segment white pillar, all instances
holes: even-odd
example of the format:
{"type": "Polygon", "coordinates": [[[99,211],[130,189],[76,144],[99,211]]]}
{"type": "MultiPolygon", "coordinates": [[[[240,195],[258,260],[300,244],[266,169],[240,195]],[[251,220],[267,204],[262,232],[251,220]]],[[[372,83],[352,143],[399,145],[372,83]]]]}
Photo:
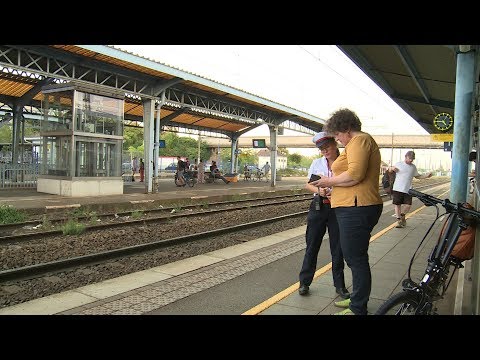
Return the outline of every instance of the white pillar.
{"type": "Polygon", "coordinates": [[[143,100],[143,111],[144,133],[144,153],[145,175],[144,181],[145,185],[145,193],[152,193],[152,180],[153,166],[152,159],[154,134],[153,130],[154,118],[154,100],[143,100]]]}

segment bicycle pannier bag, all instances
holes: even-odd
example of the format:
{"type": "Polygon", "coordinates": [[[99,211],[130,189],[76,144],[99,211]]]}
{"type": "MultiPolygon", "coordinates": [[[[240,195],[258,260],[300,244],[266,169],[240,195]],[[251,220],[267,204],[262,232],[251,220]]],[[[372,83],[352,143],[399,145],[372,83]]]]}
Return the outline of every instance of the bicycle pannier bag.
{"type": "Polygon", "coordinates": [[[385,171],[381,181],[383,187],[388,195],[392,193],[393,185],[394,182],[396,177],[396,173],[395,172],[391,172],[385,171]]]}
{"type": "MultiPolygon", "coordinates": [[[[476,223],[473,221],[471,221],[467,228],[462,231],[457,242],[452,251],[451,255],[462,261],[472,259],[474,254],[475,241],[476,229],[476,223]]],[[[468,208],[474,208],[468,203],[462,204],[468,208]]],[[[448,221],[445,221],[441,234],[443,234],[446,225],[448,221]]]]}
{"type": "Polygon", "coordinates": [[[390,183],[388,174],[388,170],[387,172],[386,170],[382,178],[382,185],[384,189],[386,189],[390,187],[390,183]]]}

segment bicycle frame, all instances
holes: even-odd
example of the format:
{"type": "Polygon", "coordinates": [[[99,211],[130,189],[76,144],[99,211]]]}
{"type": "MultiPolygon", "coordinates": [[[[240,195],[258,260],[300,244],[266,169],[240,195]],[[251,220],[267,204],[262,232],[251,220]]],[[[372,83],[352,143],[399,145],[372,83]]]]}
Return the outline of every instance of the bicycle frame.
{"type": "MultiPolygon", "coordinates": [[[[415,190],[411,189],[409,194],[418,198],[427,206],[435,206],[437,210],[437,215],[421,241],[417,249],[411,259],[408,270],[408,276],[402,283],[403,291],[410,293],[412,295],[405,298],[414,299],[415,305],[407,302],[403,304],[398,312],[402,312],[409,308],[415,311],[415,315],[426,315],[435,313],[436,309],[434,303],[443,297],[454,275],[456,270],[463,267],[461,260],[451,256],[452,251],[460,236],[462,231],[467,228],[466,218],[480,220],[480,212],[467,208],[462,203],[454,204],[447,199],[442,200],[415,190]],[[445,214],[449,214],[436,245],[428,257],[427,266],[423,276],[419,283],[412,280],[411,275],[411,268],[417,252],[423,242],[431,231],[436,221],[445,214]],[[445,213],[439,215],[438,203],[446,209],[445,213]],[[451,266],[453,266],[453,271],[449,277],[451,266]]],[[[380,313],[388,308],[388,298],[384,307],[381,307],[380,313]]]]}

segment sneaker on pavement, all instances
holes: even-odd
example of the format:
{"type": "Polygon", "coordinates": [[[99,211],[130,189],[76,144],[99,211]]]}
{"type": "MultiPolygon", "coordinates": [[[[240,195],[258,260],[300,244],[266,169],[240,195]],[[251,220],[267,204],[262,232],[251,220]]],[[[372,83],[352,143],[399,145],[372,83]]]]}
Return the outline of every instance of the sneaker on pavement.
{"type": "Polygon", "coordinates": [[[406,221],[405,214],[401,214],[401,222],[404,228],[406,225],[406,221]]]}
{"type": "Polygon", "coordinates": [[[405,227],[401,219],[398,219],[397,224],[395,227],[398,228],[403,228],[405,227]]]}
{"type": "Polygon", "coordinates": [[[304,296],[308,294],[309,292],[309,286],[305,285],[301,285],[299,288],[299,295],[304,296]]]}
{"type": "Polygon", "coordinates": [[[346,288],[344,287],[338,287],[337,289],[336,287],[336,292],[342,299],[346,299],[350,298],[350,294],[346,288]]]}
{"type": "Polygon", "coordinates": [[[350,304],[350,297],[349,299],[341,300],[343,301],[334,302],[334,305],[341,308],[347,308],[347,310],[350,304]]]}
{"type": "Polygon", "coordinates": [[[348,308],[346,309],[345,309],[341,311],[334,314],[335,315],[356,315],[348,308]]]}

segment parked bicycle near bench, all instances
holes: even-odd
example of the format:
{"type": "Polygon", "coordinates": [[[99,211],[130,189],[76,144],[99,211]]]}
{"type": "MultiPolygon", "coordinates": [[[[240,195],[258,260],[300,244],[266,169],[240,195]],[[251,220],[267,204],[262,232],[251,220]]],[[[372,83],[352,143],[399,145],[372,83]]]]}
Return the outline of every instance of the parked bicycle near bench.
{"type": "Polygon", "coordinates": [[[253,181],[262,181],[264,177],[264,172],[260,169],[258,168],[253,172],[252,177],[253,181]]]}
{"type": "Polygon", "coordinates": [[[178,186],[184,186],[188,185],[189,187],[193,187],[196,181],[195,176],[195,171],[183,171],[180,175],[178,171],[175,174],[175,184],[178,186]]]}
{"type": "Polygon", "coordinates": [[[463,267],[462,262],[473,256],[473,249],[476,223],[480,218],[480,212],[474,210],[469,203],[453,203],[447,199],[443,200],[410,188],[409,194],[418,198],[427,206],[436,206],[437,215],[418,246],[411,259],[408,270],[407,277],[402,283],[403,290],[393,295],[382,304],[375,314],[380,315],[432,315],[437,314],[436,301],[443,298],[454,275],[456,270],[463,267]],[[427,266],[423,276],[418,283],[411,279],[411,269],[415,256],[423,242],[427,237],[436,221],[445,214],[449,214],[438,240],[427,261],[427,266]],[[445,213],[439,214],[438,204],[445,208],[445,213]],[[462,237],[465,242],[461,244],[458,240],[462,237]],[[459,245],[471,247],[469,248],[459,248],[459,245]]]}

